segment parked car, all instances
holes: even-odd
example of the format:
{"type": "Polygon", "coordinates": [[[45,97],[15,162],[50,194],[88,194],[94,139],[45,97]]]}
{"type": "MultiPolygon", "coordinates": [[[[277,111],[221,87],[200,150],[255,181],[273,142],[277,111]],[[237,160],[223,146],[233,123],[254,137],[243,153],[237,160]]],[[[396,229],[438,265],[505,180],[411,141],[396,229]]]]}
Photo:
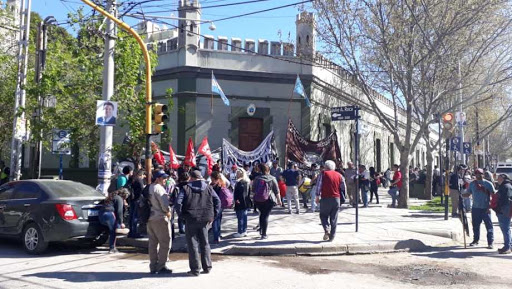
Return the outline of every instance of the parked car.
{"type": "Polygon", "coordinates": [[[108,238],[105,228],[99,222],[98,215],[100,207],[99,202],[104,199],[103,195],[89,186],[77,182],[62,180],[41,180],[26,180],[10,182],[0,186],[0,237],[11,237],[21,239],[25,250],[31,254],[39,254],[45,251],[49,242],[74,240],[78,239],[92,246],[97,246],[105,243],[108,238]]]}
{"type": "Polygon", "coordinates": [[[512,163],[498,163],[495,171],[495,175],[494,178],[496,182],[497,180],[497,176],[501,174],[507,174],[512,180],[512,163]]]}

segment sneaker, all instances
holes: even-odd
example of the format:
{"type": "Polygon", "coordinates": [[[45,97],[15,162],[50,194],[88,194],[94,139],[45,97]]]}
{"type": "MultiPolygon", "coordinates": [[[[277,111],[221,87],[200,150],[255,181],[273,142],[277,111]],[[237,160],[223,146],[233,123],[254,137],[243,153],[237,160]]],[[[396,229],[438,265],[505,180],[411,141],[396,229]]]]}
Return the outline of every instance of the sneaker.
{"type": "Polygon", "coordinates": [[[203,269],[203,271],[201,271],[201,274],[209,274],[211,272],[211,268],[209,269],[203,269]]]}
{"type": "Polygon", "coordinates": [[[296,214],[300,214],[300,210],[299,212],[297,209],[296,214]]]}
{"type": "Polygon", "coordinates": [[[235,238],[239,238],[243,236],[243,235],[239,233],[236,233],[232,236],[235,238]]]}
{"type": "Polygon", "coordinates": [[[196,271],[188,271],[187,273],[188,275],[196,277],[200,275],[200,273],[196,271]]]}
{"type": "Polygon", "coordinates": [[[478,241],[474,241],[469,244],[470,247],[474,247],[478,245],[478,241]]]}
{"type": "Polygon", "coordinates": [[[266,235],[262,235],[260,239],[262,240],[267,239],[268,239],[268,236],[266,235]]]}
{"type": "Polygon", "coordinates": [[[158,274],[172,274],[173,271],[170,269],[166,267],[162,268],[162,269],[158,271],[158,274]]]}
{"type": "Polygon", "coordinates": [[[114,254],[119,253],[118,249],[116,248],[111,248],[109,251],[110,254],[114,254]]]}
{"type": "Polygon", "coordinates": [[[243,232],[245,233],[242,233],[242,237],[247,237],[247,232],[243,232]]]}
{"type": "Polygon", "coordinates": [[[501,254],[511,254],[511,250],[510,249],[500,248],[502,249],[498,249],[498,253],[501,254]]]}
{"type": "Polygon", "coordinates": [[[487,249],[494,249],[494,248],[493,244],[489,244],[487,247],[487,249]]]}
{"type": "Polygon", "coordinates": [[[330,235],[329,232],[325,232],[323,238],[324,241],[326,241],[330,239],[330,235]]]}

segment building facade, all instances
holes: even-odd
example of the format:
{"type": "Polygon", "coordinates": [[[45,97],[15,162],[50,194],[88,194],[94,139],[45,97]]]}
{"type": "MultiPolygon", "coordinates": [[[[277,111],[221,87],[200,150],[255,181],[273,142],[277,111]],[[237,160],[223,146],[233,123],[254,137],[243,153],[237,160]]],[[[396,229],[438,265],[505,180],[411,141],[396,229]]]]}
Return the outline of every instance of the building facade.
{"type": "MultiPolygon", "coordinates": [[[[220,147],[223,137],[243,150],[253,150],[272,129],[275,133],[275,138],[279,155],[284,158],[287,123],[290,118],[305,137],[318,141],[336,130],[344,161],[354,160],[354,121],[331,121],[330,108],[351,105],[360,105],[365,131],[361,136],[360,147],[361,163],[374,167],[380,172],[399,162],[399,153],[393,142],[393,137],[372,112],[366,98],[352,81],[350,75],[340,67],[322,57],[316,50],[315,18],[312,13],[302,12],[296,19],[296,44],[274,41],[233,38],[204,35],[200,32],[201,8],[197,0],[192,2],[180,0],[178,9],[180,19],[176,29],[161,29],[147,20],[139,24],[139,32],[147,34],[148,46],[158,52],[158,66],[153,77],[154,99],[161,99],[170,87],[173,91],[174,108],[171,113],[169,125],[172,135],[172,144],[178,154],[184,154],[189,136],[198,144],[204,136],[208,136],[210,147],[214,149],[220,147]],[[230,106],[225,106],[218,95],[211,95],[211,79],[212,71],[230,102],[230,106]],[[306,106],[304,100],[292,92],[298,74],[312,103],[311,107],[306,106]],[[257,107],[253,115],[248,113],[249,104],[257,107]]],[[[426,148],[422,141],[413,156],[412,166],[422,167],[426,165],[426,148]]],[[[390,116],[394,113],[391,103],[386,97],[376,94],[376,99],[390,116]]]]}
{"type": "Polygon", "coordinates": [[[17,28],[19,24],[19,15],[20,11],[19,0],[12,0],[2,1],[0,0],[0,53],[5,54],[16,55],[18,47],[17,42],[18,44],[19,29],[17,28]]]}

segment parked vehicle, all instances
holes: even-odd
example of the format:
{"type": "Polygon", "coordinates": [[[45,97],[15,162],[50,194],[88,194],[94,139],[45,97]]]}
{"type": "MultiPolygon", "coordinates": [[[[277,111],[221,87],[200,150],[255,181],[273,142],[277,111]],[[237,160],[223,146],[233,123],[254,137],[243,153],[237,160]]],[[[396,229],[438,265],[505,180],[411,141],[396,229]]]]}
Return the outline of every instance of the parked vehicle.
{"type": "Polygon", "coordinates": [[[92,246],[97,246],[105,243],[108,237],[104,227],[99,223],[98,215],[100,207],[99,202],[104,199],[103,195],[89,186],[77,182],[62,180],[41,180],[25,180],[11,182],[0,186],[0,236],[17,238],[21,239],[25,250],[31,254],[39,254],[45,251],[49,242],[74,240],[79,239],[92,246]]]}
{"type": "Polygon", "coordinates": [[[508,162],[506,163],[498,163],[496,168],[495,173],[494,179],[497,181],[497,176],[501,174],[507,174],[512,180],[512,163],[508,162]]]}

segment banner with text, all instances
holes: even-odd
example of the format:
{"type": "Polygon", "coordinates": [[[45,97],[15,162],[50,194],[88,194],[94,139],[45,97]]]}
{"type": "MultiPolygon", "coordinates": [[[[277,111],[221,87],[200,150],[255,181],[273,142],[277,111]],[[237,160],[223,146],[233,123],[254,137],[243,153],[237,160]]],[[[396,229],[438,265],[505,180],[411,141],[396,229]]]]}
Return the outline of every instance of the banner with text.
{"type": "Polygon", "coordinates": [[[304,138],[293,124],[291,120],[289,120],[286,138],[286,155],[287,161],[295,162],[303,169],[309,168],[314,163],[323,163],[328,160],[334,160],[337,164],[341,162],[341,155],[336,132],[334,132],[325,138],[319,141],[312,141],[304,138]]]}
{"type": "Polygon", "coordinates": [[[274,141],[274,133],[272,130],[258,147],[252,151],[243,151],[234,146],[230,142],[223,138],[222,153],[222,159],[224,170],[225,172],[229,172],[233,164],[235,164],[239,167],[243,167],[245,165],[249,165],[251,170],[254,165],[261,163],[266,163],[270,162],[275,159],[276,153],[274,141]]]}

